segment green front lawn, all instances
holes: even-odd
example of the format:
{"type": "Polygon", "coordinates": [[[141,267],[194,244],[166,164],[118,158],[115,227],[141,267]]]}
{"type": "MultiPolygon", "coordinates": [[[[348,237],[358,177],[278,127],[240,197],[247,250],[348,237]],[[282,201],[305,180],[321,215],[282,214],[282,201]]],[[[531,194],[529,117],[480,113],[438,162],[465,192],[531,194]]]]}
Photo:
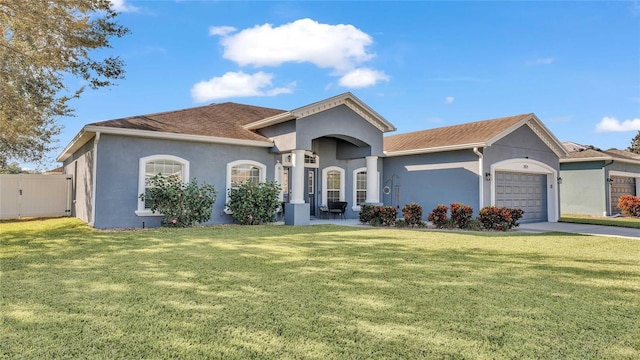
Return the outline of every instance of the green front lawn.
{"type": "Polygon", "coordinates": [[[484,236],[470,234],[329,226],[292,227],[278,226],[220,226],[190,229],[166,229],[112,232],[92,230],[72,218],[0,224],[0,288],[1,332],[0,359],[82,358],[119,359],[217,358],[232,359],[414,359],[421,358],[638,359],[640,355],[640,241],[588,236],[523,234],[484,236]]]}
{"type": "Polygon", "coordinates": [[[584,224],[611,226],[623,227],[636,228],[640,229],[640,218],[634,217],[618,217],[614,218],[608,217],[598,217],[586,215],[563,214],[559,221],[562,222],[584,224]]]}

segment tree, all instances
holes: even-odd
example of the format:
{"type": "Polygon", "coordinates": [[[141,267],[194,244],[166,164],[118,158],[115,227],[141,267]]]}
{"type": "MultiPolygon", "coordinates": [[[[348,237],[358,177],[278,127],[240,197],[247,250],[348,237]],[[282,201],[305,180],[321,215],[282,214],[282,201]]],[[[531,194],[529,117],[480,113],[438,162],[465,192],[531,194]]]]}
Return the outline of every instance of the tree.
{"type": "Polygon", "coordinates": [[[62,130],[55,119],[64,116],[73,116],[74,112],[68,103],[71,99],[79,97],[85,86],[74,89],[68,88],[63,80],[69,75],[82,79],[90,88],[95,89],[112,85],[114,80],[124,78],[124,64],[119,57],[111,56],[95,59],[92,52],[99,49],[110,48],[110,39],[125,36],[129,30],[113,21],[118,14],[111,7],[110,0],[0,0],[0,166],[6,165],[10,159],[18,159],[28,162],[38,162],[46,152],[52,150],[52,138],[62,130]]]}
{"type": "Polygon", "coordinates": [[[633,138],[630,145],[627,150],[634,153],[639,154],[640,154],[640,130],[639,130],[637,135],[633,138]]]}

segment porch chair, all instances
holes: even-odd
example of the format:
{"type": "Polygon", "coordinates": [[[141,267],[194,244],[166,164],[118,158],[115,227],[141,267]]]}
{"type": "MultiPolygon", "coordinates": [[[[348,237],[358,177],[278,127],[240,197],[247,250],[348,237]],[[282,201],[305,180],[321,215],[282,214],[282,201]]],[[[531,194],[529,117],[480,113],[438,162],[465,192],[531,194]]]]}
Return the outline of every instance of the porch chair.
{"type": "Polygon", "coordinates": [[[334,217],[338,215],[342,217],[342,219],[346,219],[345,213],[346,211],[347,206],[347,202],[333,202],[329,204],[329,211],[334,217]]]}

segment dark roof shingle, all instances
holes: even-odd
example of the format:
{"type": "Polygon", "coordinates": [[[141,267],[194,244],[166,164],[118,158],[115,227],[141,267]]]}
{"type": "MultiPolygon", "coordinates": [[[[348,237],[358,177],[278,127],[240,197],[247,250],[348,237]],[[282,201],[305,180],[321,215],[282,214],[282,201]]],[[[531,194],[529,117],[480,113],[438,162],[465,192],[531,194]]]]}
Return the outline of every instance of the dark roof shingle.
{"type": "Polygon", "coordinates": [[[421,149],[425,149],[478,143],[482,143],[490,140],[520,121],[533,115],[530,113],[518,115],[450,126],[427,130],[389,136],[384,138],[384,152],[392,152],[407,151],[421,149]]]}
{"type": "Polygon", "coordinates": [[[270,141],[253,131],[242,128],[247,124],[286,112],[282,110],[227,102],[224,103],[172,111],[97,122],[88,125],[98,126],[162,132],[228,138],[245,140],[270,141]]]}

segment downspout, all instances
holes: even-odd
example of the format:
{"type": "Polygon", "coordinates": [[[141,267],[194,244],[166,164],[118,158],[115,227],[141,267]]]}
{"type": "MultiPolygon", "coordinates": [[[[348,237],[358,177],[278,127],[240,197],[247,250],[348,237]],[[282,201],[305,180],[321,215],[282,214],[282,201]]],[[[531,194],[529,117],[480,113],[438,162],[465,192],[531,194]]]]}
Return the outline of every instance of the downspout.
{"type": "Polygon", "coordinates": [[[473,147],[473,151],[478,157],[479,169],[478,167],[479,185],[479,205],[478,212],[482,207],[483,209],[483,197],[484,179],[483,170],[484,172],[483,165],[483,154],[479,151],[478,147],[473,147]]]}
{"type": "Polygon", "coordinates": [[[612,202],[611,204],[612,199],[611,192],[611,183],[607,180],[611,179],[606,168],[611,165],[616,161],[612,159],[610,163],[606,163],[603,167],[605,178],[606,188],[608,199],[607,204],[608,202],[608,207],[605,209],[604,216],[607,216],[607,214],[612,215],[611,210],[613,206],[612,202]]]}
{"type": "Polygon", "coordinates": [[[100,138],[100,132],[96,132],[93,147],[93,158],[92,177],[91,206],[92,210],[91,215],[91,220],[88,225],[93,227],[95,225],[96,213],[96,185],[97,165],[98,145],[100,138]]]}

